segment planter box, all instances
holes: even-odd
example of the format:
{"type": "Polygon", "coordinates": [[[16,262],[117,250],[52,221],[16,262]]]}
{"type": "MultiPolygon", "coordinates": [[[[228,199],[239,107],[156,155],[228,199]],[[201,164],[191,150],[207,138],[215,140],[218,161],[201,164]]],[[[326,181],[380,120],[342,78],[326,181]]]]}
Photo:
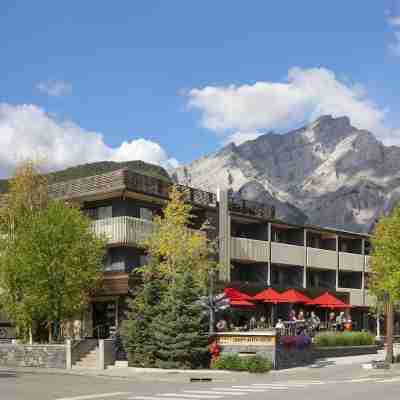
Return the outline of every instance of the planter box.
{"type": "Polygon", "coordinates": [[[326,347],[314,347],[315,358],[343,357],[350,356],[364,355],[373,354],[377,354],[379,346],[375,345],[368,345],[364,346],[348,346],[326,347]]]}

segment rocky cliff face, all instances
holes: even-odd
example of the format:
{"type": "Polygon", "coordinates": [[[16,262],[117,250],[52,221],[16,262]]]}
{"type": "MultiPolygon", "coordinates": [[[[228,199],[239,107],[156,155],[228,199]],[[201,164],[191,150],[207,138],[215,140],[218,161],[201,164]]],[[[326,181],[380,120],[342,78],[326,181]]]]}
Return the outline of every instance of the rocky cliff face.
{"type": "Polygon", "coordinates": [[[230,188],[240,193],[243,198],[267,202],[276,206],[278,217],[292,222],[313,224],[365,232],[369,230],[379,214],[389,210],[400,200],[400,147],[386,147],[373,136],[369,131],[354,128],[347,117],[334,118],[330,116],[323,116],[311,124],[299,129],[283,134],[270,133],[237,146],[232,143],[222,149],[218,153],[203,157],[189,165],[180,167],[176,170],[175,177],[179,182],[212,191],[219,187],[223,189],[230,188]]]}

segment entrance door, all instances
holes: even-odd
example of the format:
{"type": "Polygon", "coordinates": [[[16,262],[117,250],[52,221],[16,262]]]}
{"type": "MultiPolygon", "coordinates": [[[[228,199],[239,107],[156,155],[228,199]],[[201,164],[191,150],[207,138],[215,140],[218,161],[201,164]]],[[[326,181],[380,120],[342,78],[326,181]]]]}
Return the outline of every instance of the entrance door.
{"type": "Polygon", "coordinates": [[[116,320],[116,315],[117,309],[115,300],[111,301],[99,302],[93,303],[93,335],[95,338],[102,339],[108,338],[110,335],[110,328],[115,326],[116,320]]]}

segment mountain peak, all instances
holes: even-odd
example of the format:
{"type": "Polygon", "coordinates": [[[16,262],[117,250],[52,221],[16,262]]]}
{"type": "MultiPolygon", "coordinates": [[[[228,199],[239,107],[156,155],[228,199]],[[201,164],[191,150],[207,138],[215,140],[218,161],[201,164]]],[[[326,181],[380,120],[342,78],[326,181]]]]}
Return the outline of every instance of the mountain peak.
{"type": "Polygon", "coordinates": [[[343,134],[347,134],[357,129],[352,126],[349,117],[345,116],[338,117],[334,117],[331,115],[323,115],[307,126],[307,128],[312,130],[317,133],[339,134],[339,136],[343,136],[343,134]]]}
{"type": "MultiPolygon", "coordinates": [[[[366,231],[374,219],[390,201],[390,205],[400,199],[400,147],[387,148],[378,141],[371,132],[354,127],[348,117],[342,116],[323,115],[314,121],[298,129],[282,134],[266,134],[237,146],[233,144],[226,146],[217,153],[196,161],[187,167],[187,174],[192,185],[213,190],[218,187],[223,188],[231,188],[242,196],[264,201],[276,206],[278,218],[295,220],[305,213],[310,223],[344,229],[366,231]]],[[[181,174],[177,178],[183,181],[185,177],[181,174]]]]}

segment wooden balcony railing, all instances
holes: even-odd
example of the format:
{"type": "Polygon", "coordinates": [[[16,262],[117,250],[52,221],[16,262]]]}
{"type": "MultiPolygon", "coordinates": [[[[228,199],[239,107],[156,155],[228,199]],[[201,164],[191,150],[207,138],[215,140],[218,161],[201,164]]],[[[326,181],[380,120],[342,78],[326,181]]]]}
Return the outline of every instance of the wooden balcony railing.
{"type": "MultiPolygon", "coordinates": [[[[155,228],[155,224],[150,221],[134,217],[126,216],[119,217],[115,217],[98,220],[92,222],[92,228],[94,233],[99,236],[105,237],[106,241],[108,245],[123,245],[140,246],[145,241],[155,228]]],[[[192,231],[200,235],[206,235],[205,232],[199,230],[189,229],[192,231]]]]}
{"type": "Polygon", "coordinates": [[[139,245],[150,235],[154,228],[154,224],[150,221],[128,216],[121,216],[94,221],[92,224],[92,228],[95,234],[106,238],[107,244],[134,245],[139,245]]]}
{"type": "Polygon", "coordinates": [[[256,240],[244,238],[232,237],[231,240],[231,258],[238,260],[245,260],[257,262],[268,262],[269,258],[269,246],[267,241],[256,240]]]}
{"type": "Polygon", "coordinates": [[[274,218],[275,214],[275,208],[266,204],[248,200],[236,199],[231,197],[229,200],[229,204],[228,206],[230,211],[253,216],[259,217],[265,219],[270,219],[274,218]]]}

